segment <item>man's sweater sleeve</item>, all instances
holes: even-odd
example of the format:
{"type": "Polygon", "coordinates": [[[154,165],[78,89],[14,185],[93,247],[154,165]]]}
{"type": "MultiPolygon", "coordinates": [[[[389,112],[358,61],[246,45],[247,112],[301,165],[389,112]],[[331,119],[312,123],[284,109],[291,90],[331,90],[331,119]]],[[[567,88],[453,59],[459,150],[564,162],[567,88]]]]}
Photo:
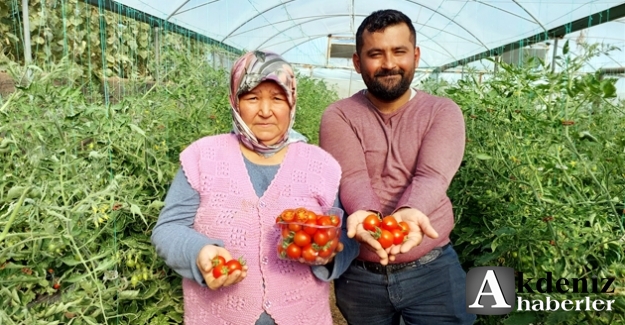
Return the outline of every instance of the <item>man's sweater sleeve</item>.
{"type": "Polygon", "coordinates": [[[152,242],[158,255],[163,258],[166,264],[183,277],[192,279],[205,287],[204,280],[196,264],[196,259],[202,247],[209,245],[223,246],[223,241],[206,237],[193,229],[193,224],[200,201],[199,193],[190,185],[183,171],[179,169],[165,198],[165,203],[151,237],[152,242]]]}
{"type": "Polygon", "coordinates": [[[415,175],[398,202],[396,208],[409,207],[417,209],[426,215],[428,215],[437,208],[446,196],[447,190],[463,159],[465,144],[465,126],[463,114],[459,107],[452,101],[447,99],[440,107],[429,130],[424,136],[419,151],[415,175]]]}
{"type": "Polygon", "coordinates": [[[368,172],[364,153],[359,139],[353,128],[342,111],[336,106],[330,106],[323,114],[320,126],[319,142],[321,147],[333,156],[340,164],[342,171],[342,176],[340,188],[340,200],[348,215],[359,210],[364,210],[383,211],[379,199],[373,190],[368,172]]]}

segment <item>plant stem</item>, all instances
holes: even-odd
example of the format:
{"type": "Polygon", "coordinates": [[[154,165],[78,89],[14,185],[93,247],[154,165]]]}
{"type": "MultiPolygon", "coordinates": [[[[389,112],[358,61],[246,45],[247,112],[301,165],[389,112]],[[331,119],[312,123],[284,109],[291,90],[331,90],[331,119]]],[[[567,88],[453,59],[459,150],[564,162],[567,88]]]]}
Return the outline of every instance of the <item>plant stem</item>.
{"type": "Polygon", "coordinates": [[[7,235],[9,231],[12,224],[16,218],[17,217],[17,213],[20,209],[23,204],[27,194],[30,190],[30,186],[29,186],[24,189],[24,190],[17,203],[13,211],[10,216],[8,221],[4,228],[3,232],[0,235],[0,242],[2,242],[7,235]]]}

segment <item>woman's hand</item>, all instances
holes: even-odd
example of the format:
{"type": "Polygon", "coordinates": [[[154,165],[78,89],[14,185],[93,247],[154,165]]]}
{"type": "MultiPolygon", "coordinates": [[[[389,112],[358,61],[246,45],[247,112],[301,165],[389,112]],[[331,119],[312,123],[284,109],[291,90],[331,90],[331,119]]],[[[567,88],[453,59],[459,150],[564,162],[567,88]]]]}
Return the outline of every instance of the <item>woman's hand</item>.
{"type": "Polygon", "coordinates": [[[212,260],[218,256],[222,256],[227,261],[231,260],[232,258],[231,254],[224,248],[213,245],[205,245],[200,251],[196,259],[196,263],[208,287],[213,290],[216,290],[222,287],[226,287],[238,283],[244,279],[247,275],[248,265],[243,265],[242,271],[237,270],[230,274],[221,276],[218,278],[213,277],[213,269],[212,260]]]}

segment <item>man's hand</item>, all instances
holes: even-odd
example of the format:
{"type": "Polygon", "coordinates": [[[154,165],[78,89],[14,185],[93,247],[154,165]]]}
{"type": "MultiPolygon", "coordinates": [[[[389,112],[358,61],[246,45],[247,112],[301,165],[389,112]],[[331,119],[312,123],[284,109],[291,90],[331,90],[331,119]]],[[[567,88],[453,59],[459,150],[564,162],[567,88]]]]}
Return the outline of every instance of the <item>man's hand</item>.
{"type": "Polygon", "coordinates": [[[389,256],[386,250],[382,248],[381,244],[366,230],[364,229],[363,224],[364,219],[369,215],[374,213],[369,211],[359,210],[347,217],[347,236],[350,238],[354,238],[363,244],[365,248],[377,254],[380,258],[380,263],[385,266],[389,261],[389,256]]]}
{"type": "Polygon", "coordinates": [[[213,290],[216,290],[222,287],[226,287],[237,283],[243,280],[247,274],[248,266],[244,264],[242,272],[238,270],[228,275],[223,275],[218,278],[214,278],[212,270],[213,268],[212,261],[214,257],[221,256],[227,261],[231,260],[232,258],[231,254],[224,248],[213,245],[205,245],[200,251],[196,259],[196,263],[208,287],[213,290]]]}
{"type": "Polygon", "coordinates": [[[402,208],[395,212],[393,215],[398,222],[403,221],[407,223],[410,229],[406,237],[407,238],[402,245],[396,245],[392,246],[389,254],[393,257],[398,254],[402,253],[406,253],[421,243],[425,235],[433,239],[438,238],[438,234],[431,225],[428,217],[419,210],[412,208],[402,208]]]}

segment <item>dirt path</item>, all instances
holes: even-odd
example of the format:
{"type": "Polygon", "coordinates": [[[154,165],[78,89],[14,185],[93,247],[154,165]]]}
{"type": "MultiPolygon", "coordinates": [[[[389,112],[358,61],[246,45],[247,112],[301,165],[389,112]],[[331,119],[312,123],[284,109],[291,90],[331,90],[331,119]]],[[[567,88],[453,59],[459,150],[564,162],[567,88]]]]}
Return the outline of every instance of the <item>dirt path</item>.
{"type": "Polygon", "coordinates": [[[333,322],[334,325],[347,325],[347,323],[336,306],[335,299],[334,290],[334,286],[332,282],[330,291],[330,305],[332,314],[333,322]]]}

